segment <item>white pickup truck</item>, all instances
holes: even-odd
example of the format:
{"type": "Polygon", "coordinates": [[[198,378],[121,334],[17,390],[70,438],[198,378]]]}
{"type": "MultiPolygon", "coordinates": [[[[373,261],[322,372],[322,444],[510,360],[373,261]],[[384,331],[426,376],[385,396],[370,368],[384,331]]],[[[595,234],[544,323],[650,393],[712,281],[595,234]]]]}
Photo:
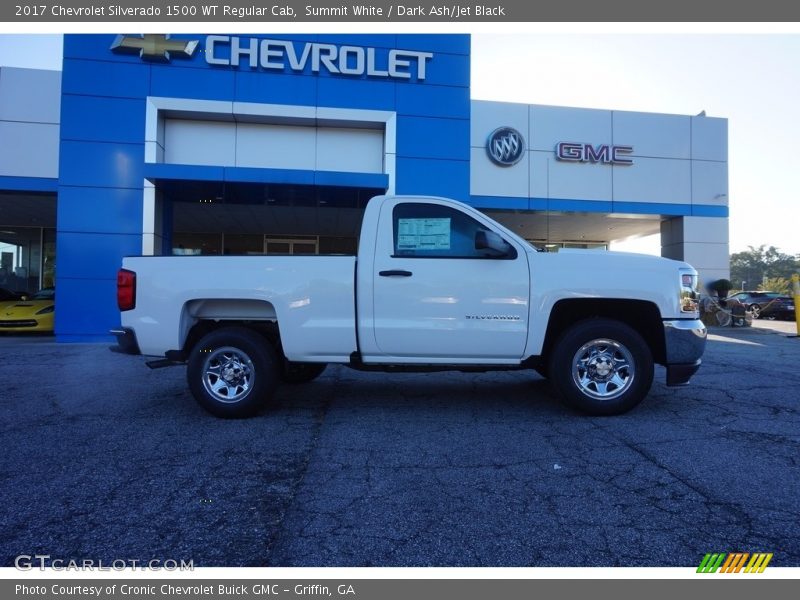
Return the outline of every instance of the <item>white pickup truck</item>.
{"type": "Polygon", "coordinates": [[[362,370],[413,371],[531,369],[550,379],[557,393],[571,406],[596,416],[628,412],[646,396],[653,381],[654,362],[666,366],[666,385],[685,385],[699,367],[707,333],[697,314],[697,272],[688,264],[651,256],[597,251],[542,252],[470,206],[444,198],[413,196],[379,196],[369,201],[363,219],[357,256],[301,256],[127,257],[118,275],[118,300],[123,328],[115,331],[118,351],[160,358],[147,364],[152,367],[187,363],[188,384],[198,403],[219,417],[245,417],[259,412],[281,382],[298,383],[315,379],[330,362],[362,370]]]}

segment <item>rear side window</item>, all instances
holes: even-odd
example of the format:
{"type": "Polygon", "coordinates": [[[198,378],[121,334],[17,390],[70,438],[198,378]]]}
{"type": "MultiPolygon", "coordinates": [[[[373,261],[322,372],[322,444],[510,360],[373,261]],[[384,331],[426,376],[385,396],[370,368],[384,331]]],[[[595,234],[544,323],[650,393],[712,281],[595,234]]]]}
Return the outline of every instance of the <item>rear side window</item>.
{"type": "MultiPolygon", "coordinates": [[[[393,212],[394,246],[394,256],[399,257],[456,258],[493,258],[488,251],[475,249],[475,235],[479,230],[488,231],[487,227],[471,217],[450,207],[434,204],[404,203],[395,206],[393,212]]],[[[516,258],[515,254],[507,258],[516,258]]]]}

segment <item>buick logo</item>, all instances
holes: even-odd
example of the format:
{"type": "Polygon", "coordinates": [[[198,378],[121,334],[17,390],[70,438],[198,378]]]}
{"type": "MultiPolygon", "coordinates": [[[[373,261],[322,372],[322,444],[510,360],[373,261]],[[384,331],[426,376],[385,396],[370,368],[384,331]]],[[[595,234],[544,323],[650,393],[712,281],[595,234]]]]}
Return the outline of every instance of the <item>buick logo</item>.
{"type": "Polygon", "coordinates": [[[486,148],[488,156],[495,164],[505,167],[511,166],[519,162],[523,155],[525,148],[525,144],[523,136],[516,130],[510,127],[500,127],[492,132],[487,139],[486,148]]]}

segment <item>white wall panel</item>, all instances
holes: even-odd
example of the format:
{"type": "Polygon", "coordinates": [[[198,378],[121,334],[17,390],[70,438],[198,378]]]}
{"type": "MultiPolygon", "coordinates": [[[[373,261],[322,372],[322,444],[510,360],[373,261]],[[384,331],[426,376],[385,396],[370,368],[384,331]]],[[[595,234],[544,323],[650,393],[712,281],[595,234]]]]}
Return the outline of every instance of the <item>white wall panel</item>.
{"type": "Polygon", "coordinates": [[[554,153],[556,144],[563,141],[572,142],[590,143],[594,145],[612,143],[612,111],[587,109],[533,105],[530,108],[530,127],[529,136],[532,149],[554,153]]]}
{"type": "Polygon", "coordinates": [[[716,161],[727,161],[728,153],[727,119],[704,117],[691,117],[691,155],[693,159],[716,161]]]}
{"type": "Polygon", "coordinates": [[[714,269],[724,269],[729,268],[729,247],[727,243],[685,242],[683,246],[684,255],[683,260],[689,263],[695,268],[699,270],[714,269]]]}
{"type": "Polygon", "coordinates": [[[315,127],[274,125],[249,123],[239,123],[236,141],[236,167],[277,168],[311,170],[315,169],[315,156],[316,132],[315,127]]]}
{"type": "Polygon", "coordinates": [[[519,162],[509,167],[502,167],[495,164],[488,158],[485,147],[471,147],[470,184],[470,191],[472,195],[515,197],[527,198],[529,185],[529,152],[526,152],[519,162]]]}
{"type": "Polygon", "coordinates": [[[682,237],[682,242],[712,243],[727,244],[729,240],[729,236],[728,219],[724,217],[682,217],[683,227],[682,237]]]}
{"type": "Polygon", "coordinates": [[[26,123],[6,121],[0,121],[0,176],[58,178],[59,143],[59,126],[55,124],[26,123]]]}
{"type": "Polygon", "coordinates": [[[212,165],[230,166],[234,165],[235,149],[235,124],[230,122],[167,119],[165,123],[164,144],[164,163],[214,166],[212,165]]]}
{"type": "Polygon", "coordinates": [[[690,117],[686,116],[632,112],[614,111],[613,116],[613,144],[622,145],[634,146],[633,156],[646,157],[675,158],[689,159],[691,150],[690,117]]]}
{"type": "Polygon", "coordinates": [[[2,67],[0,71],[0,121],[19,121],[39,123],[60,123],[61,71],[52,71],[2,67]]]}
{"type": "Polygon", "coordinates": [[[618,201],[660,203],[682,203],[689,204],[691,200],[691,177],[690,160],[678,160],[643,158],[634,158],[634,164],[630,166],[613,166],[613,200],[618,201]]]}
{"type": "Polygon", "coordinates": [[[687,262],[698,271],[701,290],[708,283],[720,279],[730,277],[730,272],[728,258],[728,245],[716,244],[689,244],[685,246],[678,244],[674,244],[661,247],[661,256],[663,257],[687,262]]]}
{"type": "Polygon", "coordinates": [[[548,196],[550,198],[585,200],[610,200],[612,196],[612,166],[603,164],[562,162],[554,159],[553,153],[537,152],[535,154],[545,154],[548,158],[549,173],[539,174],[547,178],[548,196]]]}
{"type": "Polygon", "coordinates": [[[529,161],[530,165],[529,174],[529,196],[532,198],[547,198],[549,193],[549,184],[548,180],[550,164],[554,161],[554,155],[549,152],[543,152],[533,151],[529,153],[529,161]]]}
{"type": "Polygon", "coordinates": [[[728,162],[703,161],[693,160],[691,164],[692,172],[692,204],[699,204],[728,206],[728,162]]]}
{"type": "Polygon", "coordinates": [[[383,173],[384,135],[383,130],[340,128],[318,128],[317,135],[316,168],[322,171],[360,172],[371,173],[383,173]]]}
{"type": "Polygon", "coordinates": [[[167,119],[165,123],[164,144],[164,163],[243,167],[378,173],[384,173],[384,130],[375,129],[334,127],[316,128],[312,126],[282,125],[260,123],[167,119]]]}

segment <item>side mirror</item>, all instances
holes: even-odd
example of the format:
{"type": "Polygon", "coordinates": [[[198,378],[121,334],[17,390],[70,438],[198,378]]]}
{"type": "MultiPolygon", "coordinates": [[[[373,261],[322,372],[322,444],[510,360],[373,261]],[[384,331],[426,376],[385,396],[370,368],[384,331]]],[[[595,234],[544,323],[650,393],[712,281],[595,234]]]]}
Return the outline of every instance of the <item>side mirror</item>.
{"type": "Polygon", "coordinates": [[[504,258],[512,255],[513,248],[499,235],[493,231],[485,230],[477,230],[475,236],[475,250],[486,250],[488,256],[499,258],[504,258]]]}

